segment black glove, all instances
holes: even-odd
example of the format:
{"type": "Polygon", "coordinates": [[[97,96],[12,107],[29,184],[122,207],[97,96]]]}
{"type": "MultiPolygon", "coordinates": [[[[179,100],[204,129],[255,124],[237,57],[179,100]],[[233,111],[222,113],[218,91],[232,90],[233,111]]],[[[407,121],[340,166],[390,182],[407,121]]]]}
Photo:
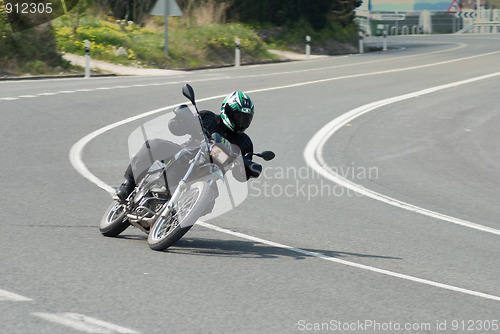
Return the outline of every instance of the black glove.
{"type": "Polygon", "coordinates": [[[247,179],[259,177],[262,171],[262,165],[259,164],[253,161],[246,157],[243,157],[243,160],[246,173],[247,179]]]}

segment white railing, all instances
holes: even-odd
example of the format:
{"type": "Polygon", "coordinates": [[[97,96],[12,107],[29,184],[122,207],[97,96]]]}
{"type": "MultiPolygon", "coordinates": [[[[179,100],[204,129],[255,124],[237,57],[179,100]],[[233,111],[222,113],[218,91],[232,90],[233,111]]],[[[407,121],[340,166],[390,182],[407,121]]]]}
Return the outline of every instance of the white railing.
{"type": "Polygon", "coordinates": [[[500,10],[496,9],[483,9],[478,11],[472,10],[465,10],[461,12],[456,14],[456,16],[462,18],[464,28],[457,33],[461,33],[469,32],[476,33],[500,33],[500,10]]]}

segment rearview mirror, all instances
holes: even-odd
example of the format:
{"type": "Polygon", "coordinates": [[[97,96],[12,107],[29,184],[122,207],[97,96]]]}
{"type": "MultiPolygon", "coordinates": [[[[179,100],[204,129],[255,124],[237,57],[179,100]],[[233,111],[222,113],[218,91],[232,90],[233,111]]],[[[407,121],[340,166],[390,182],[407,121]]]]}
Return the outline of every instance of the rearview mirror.
{"type": "Polygon", "coordinates": [[[275,158],[275,153],[271,151],[265,151],[260,154],[260,155],[265,161],[269,161],[275,158]]]}
{"type": "Polygon", "coordinates": [[[193,89],[189,84],[185,84],[183,87],[182,92],[185,97],[194,105],[195,105],[195,94],[193,89]]]}

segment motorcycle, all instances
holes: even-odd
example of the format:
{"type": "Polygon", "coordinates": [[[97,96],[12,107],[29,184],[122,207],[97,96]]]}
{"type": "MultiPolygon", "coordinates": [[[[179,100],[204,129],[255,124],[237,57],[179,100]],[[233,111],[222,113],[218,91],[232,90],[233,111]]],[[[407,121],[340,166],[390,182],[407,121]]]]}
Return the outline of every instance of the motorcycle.
{"type": "MultiPolygon", "coordinates": [[[[187,112],[190,108],[184,105],[174,110],[174,115],[191,114],[191,123],[196,118],[197,131],[191,132],[189,140],[180,145],[170,145],[178,150],[167,163],[151,150],[153,140],[148,140],[144,126],[137,130],[143,137],[150,161],[145,163],[150,166],[146,172],[142,172],[135,188],[125,201],[115,198],[100,222],[99,229],[104,236],[116,237],[131,225],[148,234],[148,244],[151,249],[161,251],[171,246],[186,234],[199,218],[205,215],[217,216],[235,207],[246,197],[246,182],[245,165],[250,168],[254,176],[259,176],[263,166],[251,161],[252,155],[242,157],[237,146],[233,145],[219,134],[215,133],[210,136],[203,127],[196,104],[194,91],[190,85],[186,84],[181,91],[195,108],[195,112],[187,112]],[[228,175],[232,171],[232,178],[228,175]]],[[[271,151],[251,154],[267,161],[274,159],[275,154],[271,151]]],[[[169,158],[165,152],[161,152],[163,157],[169,158]]],[[[158,129],[165,130],[165,126],[161,125],[158,129]]]]}

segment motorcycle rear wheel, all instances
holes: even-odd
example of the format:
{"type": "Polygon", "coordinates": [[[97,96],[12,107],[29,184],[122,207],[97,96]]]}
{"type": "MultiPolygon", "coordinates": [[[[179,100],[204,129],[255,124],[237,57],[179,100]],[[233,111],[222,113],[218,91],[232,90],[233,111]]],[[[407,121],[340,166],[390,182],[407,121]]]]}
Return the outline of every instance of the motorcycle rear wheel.
{"type": "Polygon", "coordinates": [[[118,202],[113,202],[107,210],[101,220],[99,227],[100,232],[105,236],[111,237],[115,237],[117,236],[130,226],[126,214],[125,205],[118,202]]]}
{"type": "Polygon", "coordinates": [[[192,184],[180,196],[171,213],[166,217],[159,217],[152,227],[148,236],[148,243],[151,249],[159,251],[165,250],[179,240],[194,224],[203,214],[207,205],[212,198],[211,193],[211,189],[207,183],[199,181],[192,184]],[[185,226],[183,228],[181,224],[185,226]]]}

